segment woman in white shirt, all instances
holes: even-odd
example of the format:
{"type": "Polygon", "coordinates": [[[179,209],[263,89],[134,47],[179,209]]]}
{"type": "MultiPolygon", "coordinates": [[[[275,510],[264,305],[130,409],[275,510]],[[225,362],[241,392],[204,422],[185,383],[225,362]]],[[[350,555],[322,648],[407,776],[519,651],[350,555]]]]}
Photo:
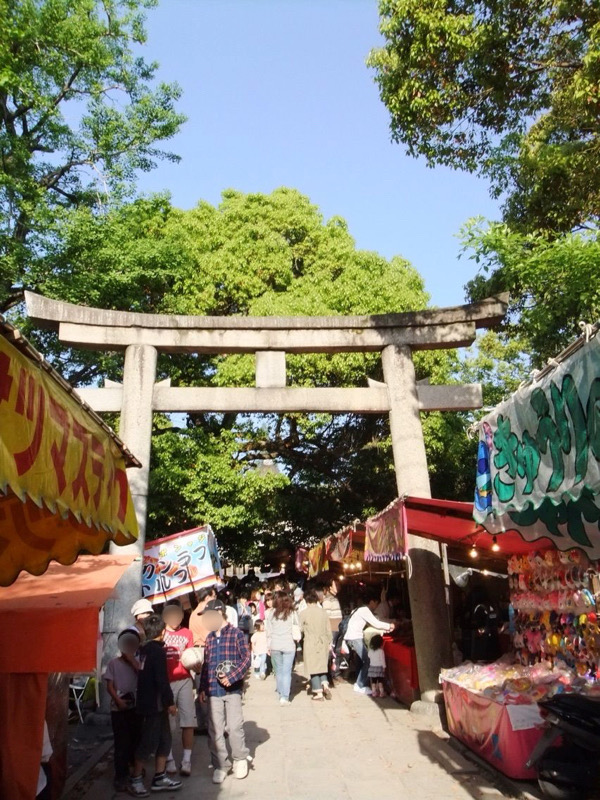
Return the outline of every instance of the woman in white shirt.
{"type": "Polygon", "coordinates": [[[368,684],[369,657],[363,634],[364,628],[368,626],[382,631],[391,632],[394,628],[394,624],[381,622],[373,613],[380,601],[378,594],[367,597],[367,602],[352,613],[348,623],[345,640],[349,648],[355,652],[359,661],[359,672],[353,690],[364,695],[370,695],[371,691],[368,684]]]}

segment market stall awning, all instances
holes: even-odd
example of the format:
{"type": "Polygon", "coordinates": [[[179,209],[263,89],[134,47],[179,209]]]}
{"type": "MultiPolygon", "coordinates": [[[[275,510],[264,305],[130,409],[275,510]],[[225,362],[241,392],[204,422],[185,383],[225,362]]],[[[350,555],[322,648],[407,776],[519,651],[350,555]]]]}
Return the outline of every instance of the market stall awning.
{"type": "Polygon", "coordinates": [[[527,541],[515,530],[509,530],[497,536],[489,532],[473,519],[473,508],[472,503],[435,499],[408,497],[406,501],[407,521],[409,533],[440,542],[455,548],[462,547],[466,551],[474,545],[478,549],[497,556],[504,555],[523,554],[552,547],[552,541],[546,538],[531,542],[527,541]],[[495,544],[501,549],[494,554],[495,544]]]}
{"type": "Polygon", "coordinates": [[[71,564],[80,552],[101,553],[108,539],[120,544],[129,544],[137,538],[138,528],[127,480],[126,467],[140,465],[103,420],[81,401],[72,387],[57,374],[17,330],[0,317],[0,586],[9,585],[22,570],[38,575],[43,573],[50,561],[55,560],[63,564],[71,564]]]}
{"type": "MultiPolygon", "coordinates": [[[[452,548],[453,555],[466,557],[473,546],[495,558],[501,558],[515,554],[524,554],[538,550],[548,549],[553,546],[550,539],[542,539],[535,542],[528,542],[516,531],[508,531],[499,536],[490,533],[478,523],[473,520],[473,508],[471,503],[430,498],[409,497],[404,498],[406,517],[406,526],[409,534],[437,541],[452,548]]],[[[354,551],[362,552],[365,545],[365,525],[358,526],[352,538],[354,551]]],[[[396,509],[403,501],[399,498],[389,505],[387,509],[396,509]]]]}
{"type": "Polygon", "coordinates": [[[99,630],[99,610],[111,595],[117,583],[134,559],[132,555],[115,556],[103,555],[99,556],[82,556],[73,564],[67,567],[53,562],[42,576],[35,576],[23,572],[11,586],[0,588],[0,629],[3,633],[3,643],[0,649],[0,673],[41,673],[62,672],[68,673],[89,672],[95,668],[97,661],[97,646],[99,630]]]}
{"type": "Polygon", "coordinates": [[[527,541],[538,542],[542,536],[551,539],[553,546],[561,550],[580,548],[592,559],[600,558],[600,338],[597,325],[571,345],[540,373],[478,423],[480,436],[477,458],[477,481],[474,512],[475,519],[490,532],[505,535],[505,531],[518,530],[527,541]]]}

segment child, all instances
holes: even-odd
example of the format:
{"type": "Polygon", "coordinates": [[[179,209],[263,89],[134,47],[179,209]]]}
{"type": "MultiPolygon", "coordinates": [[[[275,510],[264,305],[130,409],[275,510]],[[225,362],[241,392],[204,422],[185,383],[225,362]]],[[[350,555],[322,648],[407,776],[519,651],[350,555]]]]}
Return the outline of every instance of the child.
{"type": "Polygon", "coordinates": [[[209,745],[214,768],[212,780],[215,784],[223,783],[232,766],[225,737],[227,731],[233,762],[233,773],[236,778],[243,779],[248,773],[250,756],[245,742],[244,723],[242,709],[242,692],[244,676],[250,665],[250,654],[243,631],[227,622],[225,603],[219,600],[213,600],[208,603],[205,609],[206,627],[211,631],[206,638],[204,660],[200,683],[200,699],[208,698],[209,735],[209,745]]]}
{"type": "Polygon", "coordinates": [[[120,632],[118,639],[119,656],[110,660],[107,665],[103,678],[106,682],[108,694],[111,698],[111,718],[114,740],[114,765],[115,773],[114,786],[116,791],[126,791],[130,774],[130,769],[133,765],[135,752],[139,741],[139,719],[135,709],[139,665],[134,655],[140,646],[140,635],[131,628],[120,632]]]}
{"type": "Polygon", "coordinates": [[[385,675],[386,661],[383,646],[383,637],[377,633],[371,639],[369,647],[369,663],[368,676],[370,679],[372,694],[373,697],[386,697],[383,681],[385,675]]]}
{"type": "Polygon", "coordinates": [[[267,637],[263,621],[257,619],[254,624],[255,631],[251,638],[252,656],[252,662],[255,679],[265,680],[266,676],[268,646],[267,641],[267,637]]]}
{"type": "MultiPolygon", "coordinates": [[[[181,605],[177,601],[173,601],[164,606],[162,615],[166,628],[164,635],[164,643],[166,648],[167,666],[168,675],[179,717],[179,722],[181,730],[183,753],[180,774],[188,777],[191,773],[191,756],[194,738],[194,729],[196,725],[196,714],[193,681],[191,675],[181,664],[181,656],[184,650],[193,646],[193,636],[190,630],[181,626],[184,615],[181,605]]],[[[172,750],[167,758],[166,771],[170,774],[175,774],[177,770],[172,750]]]]}
{"type": "Polygon", "coordinates": [[[250,632],[251,636],[255,630],[255,624],[257,620],[260,620],[260,615],[259,615],[257,606],[255,602],[252,601],[248,603],[248,609],[251,616],[250,632]]]}
{"type": "Polygon", "coordinates": [[[135,753],[134,769],[129,789],[130,794],[136,797],[148,797],[149,793],[144,786],[143,779],[144,762],[153,755],[155,756],[155,773],[151,787],[153,792],[166,791],[173,791],[181,788],[182,783],[167,776],[165,769],[172,742],[169,715],[175,716],[177,712],[170,683],[168,679],[166,651],[163,640],[166,623],[157,614],[153,614],[144,621],[146,643],[141,647],[139,655],[140,665],[136,701],[136,709],[141,718],[141,731],[140,740],[135,753]]]}

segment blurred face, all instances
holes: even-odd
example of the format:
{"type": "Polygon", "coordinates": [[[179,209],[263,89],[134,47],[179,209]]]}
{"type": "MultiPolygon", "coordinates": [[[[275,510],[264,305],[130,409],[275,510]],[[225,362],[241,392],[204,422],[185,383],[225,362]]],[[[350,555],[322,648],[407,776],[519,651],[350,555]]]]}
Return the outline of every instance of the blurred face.
{"type": "Polygon", "coordinates": [[[273,606],[273,596],[271,595],[266,595],[265,598],[265,605],[270,608],[271,607],[273,606]]]}
{"type": "Polygon", "coordinates": [[[182,609],[176,606],[167,606],[163,611],[162,618],[167,626],[173,629],[177,629],[181,624],[183,619],[184,613],[182,609]]]}
{"type": "Polygon", "coordinates": [[[223,623],[224,619],[223,614],[219,611],[205,611],[203,615],[205,626],[209,631],[213,632],[219,630],[223,623]]]}
{"type": "Polygon", "coordinates": [[[125,655],[133,656],[138,649],[140,644],[139,638],[133,634],[124,634],[118,638],[118,647],[121,653],[125,655]]]}

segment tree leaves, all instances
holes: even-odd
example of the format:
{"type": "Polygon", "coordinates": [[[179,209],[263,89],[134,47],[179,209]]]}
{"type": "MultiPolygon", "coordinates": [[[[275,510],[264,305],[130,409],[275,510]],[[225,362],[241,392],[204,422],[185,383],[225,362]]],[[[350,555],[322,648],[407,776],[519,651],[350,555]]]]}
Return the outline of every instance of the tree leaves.
{"type": "Polygon", "coordinates": [[[380,0],[380,28],[385,44],[370,53],[367,64],[375,70],[381,98],[390,113],[392,139],[405,145],[410,154],[425,157],[430,165],[442,164],[479,173],[491,179],[493,192],[506,198],[505,219],[526,232],[539,229],[565,232],[586,224],[596,224],[600,209],[600,6],[589,0],[540,0],[478,0],[380,0]]]}
{"type": "Polygon", "coordinates": [[[9,309],[19,300],[23,286],[32,286],[32,263],[52,242],[57,223],[66,208],[107,205],[129,194],[137,170],[150,170],[159,158],[175,159],[174,154],[162,150],[158,144],[174,136],[185,118],[174,108],[181,91],[176,84],[156,83],[157,66],[134,54],[134,46],[145,42],[142,10],[155,4],[155,0],[0,0],[0,148],[0,309],[9,309]]]}

